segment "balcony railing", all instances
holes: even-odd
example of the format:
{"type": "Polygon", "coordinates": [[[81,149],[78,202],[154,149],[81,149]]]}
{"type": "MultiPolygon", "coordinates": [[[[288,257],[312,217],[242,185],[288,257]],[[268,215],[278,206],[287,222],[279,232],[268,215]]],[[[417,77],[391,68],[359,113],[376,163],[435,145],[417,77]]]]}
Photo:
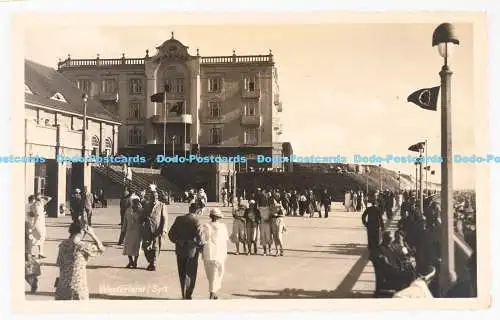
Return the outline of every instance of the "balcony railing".
{"type": "Polygon", "coordinates": [[[244,90],[243,88],[242,93],[242,97],[245,98],[259,98],[260,96],[260,90],[256,90],[252,91],[244,90]]]}
{"type": "Polygon", "coordinates": [[[171,115],[167,115],[167,117],[165,117],[161,115],[155,115],[151,117],[151,121],[156,124],[173,123],[192,124],[192,115],[188,114],[184,114],[182,115],[177,116],[171,115]]]}
{"type": "Polygon", "coordinates": [[[225,121],[225,116],[221,116],[217,117],[205,116],[207,117],[203,117],[202,120],[203,123],[211,124],[224,123],[225,121]]]}
{"type": "Polygon", "coordinates": [[[117,102],[119,98],[118,93],[116,92],[101,92],[96,95],[96,98],[101,101],[113,102],[117,102]]]}
{"type": "Polygon", "coordinates": [[[58,63],[58,69],[77,68],[90,68],[101,67],[105,68],[119,66],[144,66],[145,58],[129,58],[107,59],[102,59],[98,58],[92,59],[73,59],[69,58],[65,60],[58,63]]]}
{"type": "Polygon", "coordinates": [[[229,56],[219,56],[205,57],[201,57],[201,64],[209,64],[213,65],[218,64],[264,64],[273,65],[274,63],[272,54],[267,55],[257,55],[239,56],[235,55],[229,56]]]}
{"type": "Polygon", "coordinates": [[[241,123],[242,125],[251,126],[255,126],[260,127],[262,124],[262,117],[259,115],[252,116],[250,115],[242,115],[241,119],[241,123]]]}

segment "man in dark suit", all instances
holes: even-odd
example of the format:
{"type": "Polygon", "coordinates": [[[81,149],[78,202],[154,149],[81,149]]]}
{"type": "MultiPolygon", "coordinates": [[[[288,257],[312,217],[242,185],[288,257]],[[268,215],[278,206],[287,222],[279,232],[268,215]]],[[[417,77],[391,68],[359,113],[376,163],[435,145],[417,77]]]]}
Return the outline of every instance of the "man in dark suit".
{"type": "Polygon", "coordinates": [[[192,294],[194,290],[196,281],[198,265],[198,260],[200,251],[203,246],[201,235],[201,225],[196,215],[197,207],[195,203],[192,203],[189,208],[189,213],[185,215],[176,218],[168,234],[169,239],[175,244],[175,250],[177,258],[178,273],[181,287],[182,297],[184,299],[192,299],[192,294]]]}
{"type": "MultiPolygon", "coordinates": [[[[366,209],[361,218],[363,224],[367,229],[368,243],[368,247],[371,254],[376,251],[381,239],[381,234],[384,227],[384,222],[382,216],[383,213],[381,209],[376,203],[372,203],[372,205],[366,209]]],[[[372,202],[376,202],[373,199],[372,202]]]]}
{"type": "Polygon", "coordinates": [[[128,189],[125,189],[124,193],[121,199],[120,200],[120,222],[121,230],[118,242],[118,245],[122,245],[124,240],[125,234],[124,221],[126,210],[129,207],[130,203],[130,197],[131,195],[128,189]]]}

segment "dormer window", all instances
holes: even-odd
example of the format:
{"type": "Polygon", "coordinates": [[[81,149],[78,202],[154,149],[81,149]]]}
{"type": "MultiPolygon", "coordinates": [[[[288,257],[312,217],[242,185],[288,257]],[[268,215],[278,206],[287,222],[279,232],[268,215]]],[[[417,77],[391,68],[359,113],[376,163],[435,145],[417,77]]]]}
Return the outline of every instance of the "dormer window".
{"type": "Polygon", "coordinates": [[[29,86],[25,84],[25,93],[32,94],[33,94],[33,93],[29,87],[29,86]]]}
{"type": "Polygon", "coordinates": [[[63,95],[59,93],[54,94],[51,98],[51,99],[66,103],[67,103],[67,102],[63,95]]]}

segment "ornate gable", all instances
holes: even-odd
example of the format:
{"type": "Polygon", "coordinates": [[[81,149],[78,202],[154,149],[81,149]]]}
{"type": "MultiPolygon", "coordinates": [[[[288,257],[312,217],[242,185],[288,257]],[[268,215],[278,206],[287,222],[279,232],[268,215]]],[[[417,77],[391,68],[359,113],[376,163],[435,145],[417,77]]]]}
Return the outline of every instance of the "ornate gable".
{"type": "Polygon", "coordinates": [[[163,58],[175,60],[186,60],[191,57],[188,51],[188,47],[183,45],[180,41],[174,39],[173,33],[172,31],[172,36],[170,40],[165,41],[162,45],[156,48],[158,51],[156,58],[159,59],[163,58]]]}

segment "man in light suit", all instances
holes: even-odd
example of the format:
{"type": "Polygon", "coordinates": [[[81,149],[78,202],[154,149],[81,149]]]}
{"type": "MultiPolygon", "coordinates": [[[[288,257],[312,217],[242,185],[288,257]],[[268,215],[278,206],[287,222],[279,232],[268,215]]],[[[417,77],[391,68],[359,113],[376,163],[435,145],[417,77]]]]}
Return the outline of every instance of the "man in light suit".
{"type": "Polygon", "coordinates": [[[201,234],[201,225],[196,215],[197,207],[196,203],[192,203],[189,208],[189,213],[185,215],[177,217],[169,231],[168,236],[171,242],[175,243],[175,249],[177,260],[178,271],[181,288],[182,296],[183,299],[192,299],[192,294],[195,287],[197,274],[199,254],[203,245],[201,234]]]}
{"type": "Polygon", "coordinates": [[[83,201],[84,203],[84,216],[88,226],[92,226],[92,219],[94,203],[94,197],[92,193],[89,190],[87,186],[85,186],[84,189],[83,201]]]}

